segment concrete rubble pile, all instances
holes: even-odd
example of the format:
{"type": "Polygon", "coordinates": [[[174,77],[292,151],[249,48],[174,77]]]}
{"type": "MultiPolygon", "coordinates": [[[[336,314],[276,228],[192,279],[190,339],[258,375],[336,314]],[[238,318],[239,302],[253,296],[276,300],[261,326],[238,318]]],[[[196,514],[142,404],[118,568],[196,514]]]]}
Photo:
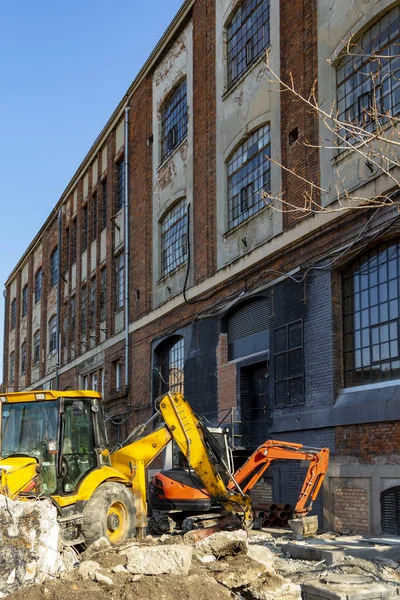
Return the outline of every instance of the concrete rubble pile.
{"type": "Polygon", "coordinates": [[[54,507],[47,501],[36,503],[7,502],[2,498],[0,522],[1,548],[0,597],[8,597],[13,600],[38,600],[45,597],[51,600],[84,600],[89,597],[101,600],[132,600],[139,597],[155,597],[166,600],[179,600],[186,598],[197,600],[218,600],[226,598],[237,598],[245,600],[325,600],[398,599],[400,595],[400,560],[380,556],[378,550],[373,561],[337,553],[328,540],[316,538],[315,543],[326,549],[317,554],[310,549],[306,559],[301,558],[304,548],[302,543],[294,542],[289,533],[274,536],[268,532],[252,532],[249,536],[243,531],[219,532],[197,542],[192,534],[178,535],[149,536],[142,542],[128,540],[113,548],[104,537],[79,554],[71,548],[63,549],[59,544],[59,530],[54,507]]]}

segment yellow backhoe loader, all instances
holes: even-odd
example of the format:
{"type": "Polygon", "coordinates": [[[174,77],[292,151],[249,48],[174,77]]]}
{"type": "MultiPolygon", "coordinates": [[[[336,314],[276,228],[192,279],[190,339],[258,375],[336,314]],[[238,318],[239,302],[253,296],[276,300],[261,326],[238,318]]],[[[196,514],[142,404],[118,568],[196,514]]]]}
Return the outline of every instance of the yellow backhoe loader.
{"type": "Polygon", "coordinates": [[[119,447],[110,453],[108,447],[101,395],[92,391],[52,391],[11,392],[0,396],[0,493],[14,500],[28,500],[48,497],[57,508],[63,540],[69,544],[85,543],[90,544],[104,535],[114,544],[136,535],[140,540],[145,534],[147,519],[146,486],[145,470],[171,440],[175,440],[190,466],[210,495],[218,500],[226,512],[243,525],[249,525],[253,517],[251,500],[234,481],[229,471],[225,476],[232,481],[233,488],[228,487],[220,473],[221,465],[217,469],[215,455],[206,430],[182,395],[177,393],[168,393],[157,402],[155,415],[145,424],[135,429],[119,447]],[[145,435],[144,434],[150,423],[161,416],[165,424],[145,435]]]}

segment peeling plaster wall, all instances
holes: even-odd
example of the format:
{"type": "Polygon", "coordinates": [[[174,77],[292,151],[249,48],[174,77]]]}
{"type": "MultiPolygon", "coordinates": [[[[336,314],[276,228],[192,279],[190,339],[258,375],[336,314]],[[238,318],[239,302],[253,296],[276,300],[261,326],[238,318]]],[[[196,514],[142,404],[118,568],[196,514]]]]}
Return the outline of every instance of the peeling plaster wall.
{"type": "MultiPolygon", "coordinates": [[[[318,5],[318,77],[319,87],[318,91],[319,101],[323,109],[329,111],[336,100],[336,66],[340,55],[350,37],[362,32],[363,28],[368,28],[370,21],[398,3],[391,0],[338,0],[319,0],[318,5]]],[[[384,192],[393,185],[393,181],[375,171],[371,174],[366,167],[365,162],[358,154],[343,151],[339,153],[335,150],[321,148],[320,152],[321,178],[321,188],[330,190],[333,195],[327,194],[322,195],[322,203],[326,206],[334,200],[336,186],[344,179],[346,188],[351,192],[357,190],[357,194],[363,197],[377,195],[384,192]]],[[[328,146],[332,135],[322,122],[320,122],[320,136],[321,142],[328,146]]]]}
{"type": "MultiPolygon", "coordinates": [[[[271,137],[271,157],[280,159],[280,94],[271,90],[272,86],[267,79],[267,73],[264,63],[264,54],[227,92],[226,26],[237,4],[237,0],[222,0],[217,2],[216,27],[216,56],[223,58],[216,61],[217,143],[217,230],[218,250],[217,265],[221,268],[244,255],[281,231],[282,225],[281,215],[267,208],[260,211],[235,228],[228,232],[228,201],[226,163],[232,153],[246,138],[248,134],[265,124],[270,123],[271,137]],[[247,237],[247,248],[241,241],[243,237],[247,237]]],[[[279,3],[272,0],[270,8],[270,62],[275,71],[279,73],[280,56],[279,39],[279,3]]],[[[280,190],[281,184],[280,169],[271,163],[271,180],[272,190],[277,194],[280,190]]]]}
{"type": "MultiPolygon", "coordinates": [[[[193,26],[190,22],[155,70],[153,78],[153,227],[153,301],[155,307],[183,290],[186,268],[186,264],[161,279],[161,250],[160,243],[161,239],[160,222],[171,207],[181,198],[185,198],[188,204],[193,202],[193,101],[192,97],[193,81],[193,26]],[[161,165],[161,111],[163,103],[173,89],[185,76],[187,81],[188,129],[187,136],[165,161],[161,165]],[[170,286],[171,292],[166,289],[170,286]]],[[[190,231],[190,242],[193,246],[192,235],[190,231]]]]}

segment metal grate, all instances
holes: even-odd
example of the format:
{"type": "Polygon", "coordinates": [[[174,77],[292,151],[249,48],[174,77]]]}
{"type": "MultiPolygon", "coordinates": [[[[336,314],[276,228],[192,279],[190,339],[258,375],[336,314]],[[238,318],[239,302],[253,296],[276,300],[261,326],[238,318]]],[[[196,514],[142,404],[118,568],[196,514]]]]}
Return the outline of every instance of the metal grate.
{"type": "Polygon", "coordinates": [[[265,157],[270,157],[270,126],[266,125],[254,132],[236,151],[228,162],[228,215],[229,228],[233,228],[265,206],[265,201],[263,197],[263,191],[270,192],[270,161],[265,157]]]}
{"type": "Polygon", "coordinates": [[[237,310],[233,314],[229,319],[228,324],[228,339],[229,343],[237,341],[251,335],[269,329],[270,309],[270,303],[268,298],[260,298],[244,305],[237,310]]]}
{"type": "Polygon", "coordinates": [[[397,486],[390,488],[381,493],[381,521],[382,533],[390,535],[400,536],[400,486],[397,486]]]}
{"type": "MultiPolygon", "coordinates": [[[[337,71],[337,107],[339,120],[359,125],[372,132],[376,124],[376,119],[372,118],[374,108],[381,116],[381,120],[385,120],[385,112],[396,116],[400,111],[400,63],[399,59],[400,49],[400,7],[395,7],[365,32],[357,43],[349,48],[349,54],[341,62],[337,71]]],[[[356,139],[348,138],[349,143],[354,143],[356,139]]]]}
{"type": "Polygon", "coordinates": [[[161,275],[163,276],[171,272],[186,261],[187,257],[187,209],[186,200],[184,199],[174,206],[161,223],[161,275]]]}
{"type": "Polygon", "coordinates": [[[269,0],[244,0],[235,13],[227,30],[227,41],[228,69],[227,73],[228,87],[234,83],[264,51],[269,44],[270,3],[269,0]]]}
{"type": "Polygon", "coordinates": [[[400,299],[399,282],[400,246],[397,242],[381,244],[356,261],[344,274],[343,283],[343,313],[345,386],[354,386],[400,378],[400,365],[399,304],[400,299]]]}
{"type": "Polygon", "coordinates": [[[187,86],[185,78],[175,89],[166,100],[162,109],[161,122],[161,159],[162,161],[170,155],[174,149],[187,136],[187,86]]]}

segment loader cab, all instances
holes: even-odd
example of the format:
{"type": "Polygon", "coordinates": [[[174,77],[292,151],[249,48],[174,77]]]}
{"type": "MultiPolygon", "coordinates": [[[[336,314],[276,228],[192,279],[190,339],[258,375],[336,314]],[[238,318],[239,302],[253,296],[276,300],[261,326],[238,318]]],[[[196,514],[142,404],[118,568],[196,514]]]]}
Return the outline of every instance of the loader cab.
{"type": "MultiPolygon", "coordinates": [[[[178,469],[188,469],[187,461],[183,454],[180,450],[176,442],[173,439],[167,446],[165,450],[164,459],[163,470],[178,469]]],[[[229,445],[227,435],[223,429],[219,427],[207,427],[208,431],[211,433],[221,450],[221,456],[228,467],[229,471],[233,472],[233,459],[232,450],[229,445]]]]}
{"type": "Polygon", "coordinates": [[[109,452],[100,395],[96,392],[71,391],[63,392],[46,391],[44,392],[7,394],[1,397],[0,407],[1,429],[1,459],[8,459],[14,457],[34,457],[40,465],[40,478],[43,493],[66,495],[74,493],[83,479],[90,471],[110,462],[109,452]]]}

